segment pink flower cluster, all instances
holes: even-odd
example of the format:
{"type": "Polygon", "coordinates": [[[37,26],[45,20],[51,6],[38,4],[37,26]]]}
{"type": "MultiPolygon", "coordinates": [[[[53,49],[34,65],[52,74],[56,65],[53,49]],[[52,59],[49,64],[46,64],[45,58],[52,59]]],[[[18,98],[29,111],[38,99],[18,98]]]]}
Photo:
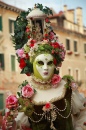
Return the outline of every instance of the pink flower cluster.
{"type": "Polygon", "coordinates": [[[55,76],[53,76],[51,81],[52,85],[52,87],[56,88],[58,83],[61,81],[61,77],[59,75],[55,74],[53,75],[55,76]]]}
{"type": "Polygon", "coordinates": [[[25,50],[21,48],[20,50],[19,48],[16,52],[18,56],[18,57],[23,58],[25,57],[24,51],[25,50]]]}
{"type": "Polygon", "coordinates": [[[78,87],[77,83],[73,81],[70,83],[70,85],[72,90],[75,91],[78,87]]]}
{"type": "Polygon", "coordinates": [[[6,107],[9,109],[13,108],[17,108],[18,106],[18,100],[16,96],[15,95],[11,95],[7,97],[6,102],[6,107]]]}
{"type": "Polygon", "coordinates": [[[32,97],[34,93],[34,89],[28,84],[22,88],[22,96],[26,98],[28,98],[32,97]]]}

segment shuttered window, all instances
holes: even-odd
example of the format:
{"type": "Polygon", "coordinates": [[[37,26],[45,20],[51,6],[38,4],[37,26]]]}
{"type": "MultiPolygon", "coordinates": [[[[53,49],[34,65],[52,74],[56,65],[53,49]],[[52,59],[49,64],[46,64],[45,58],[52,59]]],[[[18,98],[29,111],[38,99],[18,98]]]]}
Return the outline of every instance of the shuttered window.
{"type": "Polygon", "coordinates": [[[4,108],[4,94],[2,93],[0,93],[0,110],[3,110],[4,108]]]}
{"type": "Polygon", "coordinates": [[[14,33],[14,30],[16,23],[14,20],[9,19],[9,33],[14,33]]]}
{"type": "Polygon", "coordinates": [[[86,44],[84,44],[84,52],[86,55],[86,44]]]}
{"type": "Polygon", "coordinates": [[[0,54],[0,69],[4,70],[5,69],[4,62],[4,54],[0,54]]]}
{"type": "Polygon", "coordinates": [[[0,16],[0,31],[2,31],[2,16],[0,16]]]}
{"type": "Polygon", "coordinates": [[[15,56],[13,55],[11,55],[11,70],[14,71],[15,71],[15,56]]]}
{"type": "Polygon", "coordinates": [[[74,41],[74,52],[77,52],[77,41],[74,41]]]}
{"type": "Polygon", "coordinates": [[[68,39],[66,39],[66,50],[70,50],[70,40],[68,39]]]}

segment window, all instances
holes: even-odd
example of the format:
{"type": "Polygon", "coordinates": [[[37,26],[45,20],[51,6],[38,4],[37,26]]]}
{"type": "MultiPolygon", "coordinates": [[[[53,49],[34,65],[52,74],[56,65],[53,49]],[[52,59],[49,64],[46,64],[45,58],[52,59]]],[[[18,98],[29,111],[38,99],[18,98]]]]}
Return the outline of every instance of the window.
{"type": "Polygon", "coordinates": [[[13,55],[11,55],[11,70],[14,71],[15,71],[15,56],[13,55]]]}
{"type": "Polygon", "coordinates": [[[79,79],[79,71],[77,70],[75,72],[76,80],[78,83],[79,79]]]}
{"type": "Polygon", "coordinates": [[[0,31],[2,31],[2,16],[0,16],[0,31]]]}
{"type": "Polygon", "coordinates": [[[71,69],[68,69],[68,75],[71,75],[71,69]]]}
{"type": "Polygon", "coordinates": [[[3,99],[4,101],[3,95],[4,94],[0,93],[0,109],[1,111],[4,107],[4,104],[3,99]]]}
{"type": "Polygon", "coordinates": [[[84,44],[84,52],[86,55],[86,44],[84,44]]]}
{"type": "Polygon", "coordinates": [[[9,31],[10,33],[14,33],[14,30],[16,22],[13,20],[9,19],[9,31]]]}
{"type": "Polygon", "coordinates": [[[70,50],[70,40],[68,39],[66,39],[66,50],[70,50]]]}
{"type": "Polygon", "coordinates": [[[0,69],[4,70],[4,54],[0,54],[0,69]]]}
{"type": "Polygon", "coordinates": [[[77,41],[74,41],[74,52],[77,52],[77,41]]]}

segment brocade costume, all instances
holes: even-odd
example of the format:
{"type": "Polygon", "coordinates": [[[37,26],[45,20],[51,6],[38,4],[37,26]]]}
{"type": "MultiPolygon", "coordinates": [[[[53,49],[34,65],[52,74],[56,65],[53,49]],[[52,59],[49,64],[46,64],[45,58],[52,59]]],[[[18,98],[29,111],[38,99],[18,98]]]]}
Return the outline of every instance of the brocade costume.
{"type": "MultiPolygon", "coordinates": [[[[81,112],[81,111],[85,109],[84,104],[85,101],[83,97],[79,94],[77,90],[73,91],[72,90],[70,87],[66,88],[65,87],[65,84],[64,81],[61,81],[61,85],[59,84],[58,88],[50,88],[48,89],[52,89],[52,91],[51,96],[53,92],[53,90],[53,89],[57,89],[57,92],[59,92],[58,90],[60,86],[61,87],[63,92],[58,97],[58,93],[57,94],[57,98],[52,98],[50,102],[54,105],[54,108],[50,110],[51,111],[45,113],[45,115],[43,115],[43,111],[44,101],[42,102],[41,100],[46,94],[41,97],[40,101],[36,102],[34,97],[33,101],[32,101],[34,105],[34,110],[33,114],[29,117],[28,117],[23,114],[22,114],[21,118],[23,119],[25,117],[24,121],[21,121],[23,122],[19,124],[25,124],[27,127],[29,123],[29,127],[33,130],[79,130],[79,127],[80,127],[80,130],[84,130],[85,129],[81,129],[81,125],[83,127],[84,127],[83,122],[84,124],[86,117],[85,119],[86,113],[86,111],[84,114],[81,120],[80,124],[78,124],[77,124],[77,120],[79,120],[79,118],[78,118],[81,112]],[[64,85],[63,88],[62,85],[62,84],[64,85]],[[75,121],[76,118],[76,123],[75,121]],[[78,113],[78,117],[77,115],[78,113]]],[[[20,115],[17,119],[18,123],[21,122],[19,118],[20,118],[20,115]]],[[[37,90],[41,91],[43,90],[41,90],[39,90],[37,87],[37,90]]],[[[46,90],[44,90],[44,91],[48,91],[46,90]]],[[[38,97],[40,96],[39,94],[38,97]]],[[[82,112],[83,113],[84,111],[82,112]]]]}

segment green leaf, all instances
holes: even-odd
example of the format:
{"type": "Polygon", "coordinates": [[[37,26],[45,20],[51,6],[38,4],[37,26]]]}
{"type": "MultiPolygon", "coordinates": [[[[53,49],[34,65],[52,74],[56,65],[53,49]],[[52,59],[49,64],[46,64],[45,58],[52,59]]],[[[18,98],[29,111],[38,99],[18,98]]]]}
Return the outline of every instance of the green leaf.
{"type": "Polygon", "coordinates": [[[21,93],[20,95],[20,92],[17,92],[17,94],[20,98],[21,93]]]}

